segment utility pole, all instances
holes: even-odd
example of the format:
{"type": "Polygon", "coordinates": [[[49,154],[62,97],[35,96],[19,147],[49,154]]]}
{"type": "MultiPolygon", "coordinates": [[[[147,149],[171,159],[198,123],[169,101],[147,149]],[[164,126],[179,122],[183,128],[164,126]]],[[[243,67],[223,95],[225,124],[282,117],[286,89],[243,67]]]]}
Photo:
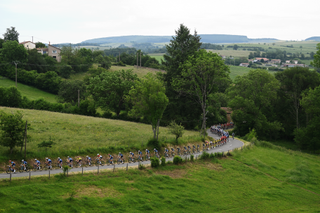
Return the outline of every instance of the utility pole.
{"type": "Polygon", "coordinates": [[[140,69],[142,67],[141,64],[141,50],[140,53],[140,69]]]}
{"type": "Polygon", "coordinates": [[[80,106],[80,90],[78,90],[78,109],[80,106]]]}
{"type": "Polygon", "coordinates": [[[119,52],[119,63],[120,61],[120,50],[119,52]]]}
{"type": "Polygon", "coordinates": [[[26,150],[27,136],[27,122],[26,120],[25,131],[25,154],[24,158],[26,159],[26,150]]]}
{"type": "Polygon", "coordinates": [[[138,59],[138,55],[139,53],[137,51],[137,68],[139,68],[138,59]]]}
{"type": "Polygon", "coordinates": [[[17,61],[13,61],[13,62],[15,65],[16,77],[15,75],[16,87],[17,89],[17,64],[20,62],[17,61]]]}

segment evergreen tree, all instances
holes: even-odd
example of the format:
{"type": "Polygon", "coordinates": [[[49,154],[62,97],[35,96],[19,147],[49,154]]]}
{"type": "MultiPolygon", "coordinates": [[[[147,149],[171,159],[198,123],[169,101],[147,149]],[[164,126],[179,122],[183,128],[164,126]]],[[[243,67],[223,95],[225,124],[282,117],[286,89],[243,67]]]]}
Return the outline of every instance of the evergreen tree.
{"type": "Polygon", "coordinates": [[[176,32],[176,36],[174,36],[170,42],[166,47],[168,54],[164,56],[164,63],[167,72],[164,78],[166,83],[166,94],[169,99],[169,103],[165,112],[164,113],[164,118],[168,123],[173,119],[180,123],[188,128],[192,128],[201,122],[200,116],[202,111],[197,107],[197,103],[193,101],[190,97],[179,93],[174,90],[171,84],[173,79],[177,77],[181,76],[182,68],[180,67],[190,56],[194,55],[195,52],[199,50],[201,45],[200,38],[195,30],[194,36],[191,34],[189,29],[185,26],[182,23],[179,28],[176,32]]]}

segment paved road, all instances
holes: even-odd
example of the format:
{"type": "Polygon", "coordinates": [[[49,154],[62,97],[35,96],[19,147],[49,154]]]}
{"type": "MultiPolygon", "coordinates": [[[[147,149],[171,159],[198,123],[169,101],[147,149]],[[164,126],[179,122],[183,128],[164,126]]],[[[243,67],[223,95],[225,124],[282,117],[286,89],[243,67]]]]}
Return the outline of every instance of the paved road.
{"type": "MultiPolygon", "coordinates": [[[[243,142],[236,139],[233,140],[232,137],[225,145],[211,149],[207,151],[208,153],[225,152],[231,151],[233,149],[238,148],[244,145],[244,143],[243,142]]],[[[45,175],[49,175],[49,171],[48,170],[46,171],[41,171],[31,172],[31,176],[45,175]]],[[[28,177],[30,173],[23,172],[25,173],[21,173],[17,172],[16,174],[12,174],[12,178],[17,177],[28,177]]],[[[97,172],[98,167],[93,166],[91,167],[83,167],[83,171],[91,171],[96,170],[97,172]]],[[[50,170],[50,176],[51,175],[62,173],[62,169],[53,169],[55,170],[50,170]]],[[[210,136],[216,139],[217,139],[221,138],[217,135],[212,133],[208,130],[208,136],[210,136]]],[[[5,178],[9,178],[10,176],[11,175],[5,173],[1,173],[0,175],[0,179],[5,178]]],[[[114,166],[108,166],[104,165],[106,166],[99,166],[99,170],[106,169],[112,169],[114,166]]],[[[70,172],[82,172],[82,168],[74,168],[69,171],[70,172]]],[[[116,168],[124,168],[128,165],[126,164],[122,164],[118,165],[115,165],[115,169],[116,168]]],[[[137,166],[138,166],[138,162],[134,163],[130,163],[129,165],[130,167],[137,166]]],[[[149,164],[150,164],[150,161],[145,161],[140,163],[144,165],[149,164]]],[[[195,158],[201,155],[203,153],[197,153],[199,154],[194,154],[195,158]]],[[[171,157],[166,159],[168,160],[166,161],[171,161],[174,159],[171,157]]],[[[182,156],[182,158],[185,158],[186,156],[182,156]]]]}

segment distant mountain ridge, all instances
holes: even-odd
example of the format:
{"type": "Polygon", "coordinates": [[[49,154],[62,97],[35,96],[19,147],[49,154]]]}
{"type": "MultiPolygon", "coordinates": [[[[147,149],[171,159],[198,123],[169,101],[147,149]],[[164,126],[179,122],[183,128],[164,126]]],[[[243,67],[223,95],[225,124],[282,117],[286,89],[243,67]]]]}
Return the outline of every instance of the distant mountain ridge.
{"type": "Polygon", "coordinates": [[[313,36],[315,37],[311,37],[304,40],[307,41],[313,41],[311,40],[316,41],[320,41],[320,36],[313,36]]]}
{"type": "MultiPolygon", "coordinates": [[[[116,43],[128,43],[132,42],[139,43],[162,43],[169,42],[172,38],[172,36],[148,36],[136,35],[133,35],[129,36],[120,36],[110,37],[98,38],[86,40],[80,43],[93,43],[97,44],[116,43]]],[[[254,43],[263,42],[267,43],[275,41],[279,40],[278,39],[272,38],[266,38],[250,39],[246,36],[238,35],[214,34],[199,34],[202,43],[254,43]]]]}

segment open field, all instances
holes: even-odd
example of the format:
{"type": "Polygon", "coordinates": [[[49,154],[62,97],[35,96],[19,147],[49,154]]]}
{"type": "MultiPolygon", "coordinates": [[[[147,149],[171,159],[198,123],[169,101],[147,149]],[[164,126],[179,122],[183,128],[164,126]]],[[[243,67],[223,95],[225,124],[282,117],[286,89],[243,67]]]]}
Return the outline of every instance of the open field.
{"type": "MultiPolygon", "coordinates": [[[[49,93],[46,92],[30,86],[24,84],[18,83],[17,86],[18,90],[20,91],[22,96],[25,96],[31,100],[35,100],[40,98],[44,98],[47,101],[52,103],[56,103],[57,102],[55,98],[56,98],[56,95],[49,93]]],[[[13,81],[9,79],[3,79],[0,75],[0,86],[5,87],[15,86],[15,81],[13,81]]]]}
{"type": "Polygon", "coordinates": [[[320,207],[319,199],[320,195],[319,178],[320,173],[319,166],[319,157],[296,152],[286,151],[261,147],[255,147],[241,152],[235,153],[234,157],[204,161],[191,162],[177,166],[172,164],[156,169],[147,168],[146,170],[129,169],[129,171],[122,170],[103,172],[99,174],[88,173],[83,176],[79,174],[66,177],[59,175],[50,178],[46,177],[33,178],[31,181],[24,179],[0,182],[0,194],[2,202],[1,212],[33,212],[38,211],[49,212],[100,212],[102,208],[107,212],[220,212],[318,212],[320,207]]]}
{"type": "MultiPolygon", "coordinates": [[[[12,108],[0,107],[0,109],[7,113],[10,112],[21,111],[31,127],[27,134],[31,136],[31,140],[27,143],[27,150],[37,156],[37,151],[43,152],[46,149],[39,149],[36,145],[43,141],[51,139],[57,144],[52,147],[54,148],[49,149],[52,155],[57,155],[59,154],[67,156],[72,152],[76,152],[80,150],[87,150],[87,152],[95,151],[101,148],[101,152],[110,146],[117,147],[136,147],[140,148],[142,144],[146,145],[149,139],[153,137],[153,133],[150,125],[139,123],[123,121],[76,115],[50,112],[46,111],[30,110],[12,108]]],[[[192,141],[199,137],[199,132],[193,131],[186,131],[181,140],[192,141]]],[[[160,127],[160,133],[159,138],[163,140],[173,140],[174,136],[170,134],[166,127],[160,127]]],[[[2,152],[9,149],[2,147],[2,152]]],[[[2,154],[0,150],[0,155],[2,154]]]]}
{"type": "Polygon", "coordinates": [[[163,54],[164,55],[163,53],[150,53],[152,54],[147,54],[150,56],[157,59],[159,62],[160,63],[161,63],[161,59],[164,60],[163,54]]]}

